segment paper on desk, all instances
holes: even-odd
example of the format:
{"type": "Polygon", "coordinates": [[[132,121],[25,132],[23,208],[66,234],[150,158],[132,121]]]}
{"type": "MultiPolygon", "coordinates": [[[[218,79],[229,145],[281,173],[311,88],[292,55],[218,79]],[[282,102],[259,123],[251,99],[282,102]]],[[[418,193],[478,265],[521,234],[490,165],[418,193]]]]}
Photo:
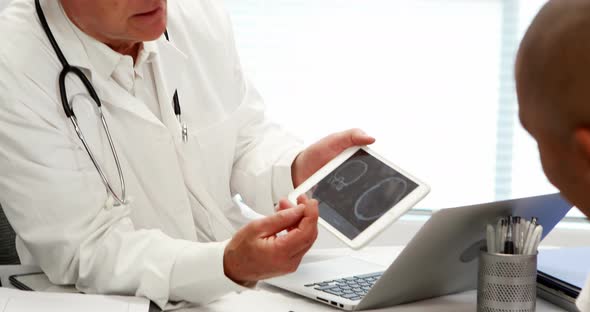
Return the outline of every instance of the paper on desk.
{"type": "Polygon", "coordinates": [[[81,311],[90,312],[147,312],[149,308],[149,302],[146,298],[133,297],[111,296],[92,295],[64,293],[53,293],[26,291],[22,291],[8,288],[0,288],[0,311],[5,312],[77,312],[81,311]]]}
{"type": "Polygon", "coordinates": [[[220,299],[205,306],[200,306],[178,310],[178,312],[215,312],[238,311],[270,311],[285,312],[289,311],[300,312],[306,312],[310,311],[317,312],[323,312],[338,311],[324,304],[315,302],[291,293],[274,292],[259,290],[249,290],[238,294],[234,293],[225,296],[220,299]]]}

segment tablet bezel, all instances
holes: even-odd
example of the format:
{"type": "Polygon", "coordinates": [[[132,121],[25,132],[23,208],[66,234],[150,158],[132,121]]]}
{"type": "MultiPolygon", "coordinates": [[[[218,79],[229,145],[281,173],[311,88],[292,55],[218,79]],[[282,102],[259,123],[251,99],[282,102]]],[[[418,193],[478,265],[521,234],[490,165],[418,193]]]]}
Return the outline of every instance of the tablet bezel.
{"type": "Polygon", "coordinates": [[[429,193],[430,187],[425,183],[381,156],[367,146],[355,146],[347,149],[325,165],[288,195],[288,200],[296,205],[297,199],[301,194],[304,194],[357,152],[361,149],[417,184],[415,189],[392,207],[377,220],[351,240],[328,222],[320,217],[318,222],[327,230],[353,249],[358,249],[364,246],[385,229],[392,223],[398,219],[429,193]]]}

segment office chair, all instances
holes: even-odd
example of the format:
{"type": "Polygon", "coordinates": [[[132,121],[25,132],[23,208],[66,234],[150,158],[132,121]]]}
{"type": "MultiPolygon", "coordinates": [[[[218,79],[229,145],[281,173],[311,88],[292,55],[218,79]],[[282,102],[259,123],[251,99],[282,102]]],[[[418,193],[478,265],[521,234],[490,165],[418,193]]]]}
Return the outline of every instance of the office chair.
{"type": "MultiPolygon", "coordinates": [[[[20,264],[20,261],[16,251],[15,244],[15,233],[13,229],[9,223],[0,204],[0,265],[16,264],[20,264]]],[[[0,0],[0,13],[9,3],[13,0],[0,0]]]]}
{"type": "Polygon", "coordinates": [[[21,264],[15,247],[15,233],[3,211],[3,210],[0,204],[0,265],[21,264]]]}

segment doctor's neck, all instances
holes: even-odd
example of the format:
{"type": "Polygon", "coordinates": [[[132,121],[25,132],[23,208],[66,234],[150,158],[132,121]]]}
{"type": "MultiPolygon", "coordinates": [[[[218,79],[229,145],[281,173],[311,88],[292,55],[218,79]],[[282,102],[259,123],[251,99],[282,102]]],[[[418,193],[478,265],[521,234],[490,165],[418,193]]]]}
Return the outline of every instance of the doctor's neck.
{"type": "Polygon", "coordinates": [[[167,0],[144,0],[140,1],[134,0],[60,0],[63,9],[68,18],[82,31],[91,37],[105,44],[118,53],[131,56],[135,62],[144,41],[150,41],[158,39],[166,29],[167,15],[167,0]]]}

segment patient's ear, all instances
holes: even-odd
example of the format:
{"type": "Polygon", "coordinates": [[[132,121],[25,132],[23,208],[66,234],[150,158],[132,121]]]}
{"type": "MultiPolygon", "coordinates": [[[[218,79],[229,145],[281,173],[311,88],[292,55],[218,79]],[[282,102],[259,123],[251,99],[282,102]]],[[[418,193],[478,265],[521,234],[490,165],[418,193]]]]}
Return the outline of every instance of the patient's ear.
{"type": "Polygon", "coordinates": [[[575,148],[580,152],[582,157],[586,160],[586,163],[590,165],[590,127],[580,127],[574,130],[574,140],[575,148]]]}

